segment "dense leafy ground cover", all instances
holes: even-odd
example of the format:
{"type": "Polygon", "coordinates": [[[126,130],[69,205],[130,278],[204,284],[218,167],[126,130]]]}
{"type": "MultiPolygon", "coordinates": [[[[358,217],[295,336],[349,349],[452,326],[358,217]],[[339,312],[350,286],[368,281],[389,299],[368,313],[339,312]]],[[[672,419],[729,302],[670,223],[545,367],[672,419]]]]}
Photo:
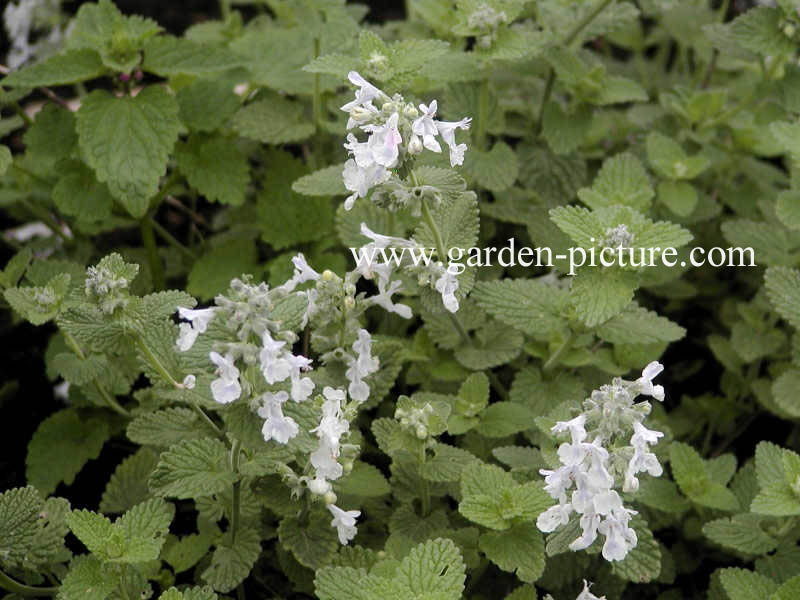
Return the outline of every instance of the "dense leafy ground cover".
{"type": "Polygon", "coordinates": [[[18,0],[4,8],[7,62],[0,84],[0,202],[3,225],[0,502],[0,587],[10,598],[212,600],[216,598],[425,599],[636,599],[789,600],[800,596],[800,440],[796,426],[800,413],[800,193],[794,185],[800,146],[800,13],[792,0],[753,5],[689,0],[416,0],[375,10],[331,0],[199,3],[188,12],[168,3],[129,5],[18,0]],[[490,264],[465,250],[507,246],[509,241],[566,255],[549,266],[490,264]],[[619,249],[672,258],[672,266],[636,266],[617,257],[607,264],[577,264],[568,258],[619,249]],[[690,263],[713,248],[736,248],[726,266],[690,263]],[[380,252],[390,248],[407,253],[396,263],[380,252]]]}

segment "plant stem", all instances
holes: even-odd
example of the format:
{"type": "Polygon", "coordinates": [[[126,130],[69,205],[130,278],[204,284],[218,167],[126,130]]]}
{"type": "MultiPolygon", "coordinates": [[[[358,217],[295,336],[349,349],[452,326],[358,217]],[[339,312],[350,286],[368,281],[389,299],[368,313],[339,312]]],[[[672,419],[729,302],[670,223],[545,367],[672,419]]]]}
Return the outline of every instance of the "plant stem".
{"type": "Polygon", "coordinates": [[[423,441],[420,446],[419,463],[419,475],[422,483],[420,492],[421,500],[421,515],[424,519],[430,512],[431,505],[430,494],[430,489],[428,480],[424,478],[423,473],[427,457],[426,443],[423,441]]]}
{"type": "Polygon", "coordinates": [[[543,372],[548,372],[557,366],[562,357],[569,349],[575,338],[575,334],[571,332],[553,354],[548,358],[543,367],[543,372]]]}
{"type": "Polygon", "coordinates": [[[478,126],[476,132],[476,137],[475,144],[479,150],[485,150],[486,142],[486,135],[488,126],[489,110],[489,82],[488,78],[484,78],[481,83],[479,98],[478,126]]]}
{"type": "Polygon", "coordinates": [[[35,587],[26,585],[16,581],[0,570],[0,588],[17,595],[29,597],[53,597],[59,592],[59,587],[35,587]]]}
{"type": "MultiPolygon", "coordinates": [[[[232,494],[231,540],[234,545],[240,521],[240,507],[241,485],[241,479],[233,483],[232,494]]],[[[238,475],[239,471],[239,465],[241,444],[239,440],[234,440],[231,448],[230,461],[231,470],[238,475]]]]}
{"type": "MultiPolygon", "coordinates": [[[[131,418],[130,412],[123,408],[110,393],[95,380],[93,380],[92,384],[98,394],[102,397],[112,410],[127,418],[131,418]]],[[[86,360],[86,357],[73,336],[68,332],[60,329],[67,343],[76,355],[82,360],[86,360]]]]}
{"type": "Polygon", "coordinates": [[[196,253],[184,245],[178,240],[170,234],[168,230],[159,223],[153,218],[151,216],[150,221],[156,233],[169,244],[175,248],[185,256],[192,260],[196,260],[198,257],[196,253]]]}
{"type": "MultiPolygon", "coordinates": [[[[313,95],[312,102],[313,120],[315,132],[319,132],[322,121],[322,103],[321,92],[320,73],[314,73],[313,84],[313,95]]],[[[314,59],[318,58],[320,54],[320,39],[315,37],[313,41],[314,47],[314,59]]]]}
{"type": "MultiPolygon", "coordinates": [[[[572,30],[568,32],[562,43],[563,47],[571,44],[586,27],[614,0],[600,0],[594,8],[581,19],[572,30]]],[[[545,108],[551,94],[555,78],[555,73],[551,66],[549,73],[538,114],[537,122],[535,126],[535,134],[540,133],[542,128],[542,119],[545,108]]]]}
{"type": "Polygon", "coordinates": [[[34,123],[33,119],[28,115],[18,102],[15,101],[8,104],[12,107],[12,108],[23,120],[27,126],[31,127],[34,123]]]}
{"type": "Polygon", "coordinates": [[[45,223],[53,232],[53,233],[59,237],[68,245],[72,244],[74,240],[66,235],[63,231],[61,227],[54,218],[50,215],[49,211],[33,203],[23,199],[20,203],[31,215],[45,223]]]}
{"type": "Polygon", "coordinates": [[[162,262],[158,253],[158,249],[153,230],[153,219],[147,215],[140,221],[140,228],[142,241],[147,253],[154,291],[160,291],[165,289],[166,283],[164,269],[162,262]]]}
{"type": "Polygon", "coordinates": [[[183,385],[177,382],[167,370],[147,345],[141,335],[136,335],[136,343],[144,355],[146,359],[155,370],[174,387],[177,389],[183,389],[183,385]]]}

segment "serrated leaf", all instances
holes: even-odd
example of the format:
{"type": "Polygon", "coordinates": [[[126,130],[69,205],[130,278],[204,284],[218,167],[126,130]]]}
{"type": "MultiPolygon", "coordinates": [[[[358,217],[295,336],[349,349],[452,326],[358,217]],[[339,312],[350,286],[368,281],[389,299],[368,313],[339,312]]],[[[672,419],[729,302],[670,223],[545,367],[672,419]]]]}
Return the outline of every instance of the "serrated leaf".
{"type": "Polygon", "coordinates": [[[28,482],[45,494],[51,494],[62,481],[69,486],[87,461],[98,457],[106,440],[110,437],[109,427],[105,421],[94,418],[81,418],[75,408],[60,410],[42,421],[30,441],[26,461],[26,475],[28,482]]]}
{"type": "Polygon", "coordinates": [[[474,461],[477,461],[476,457],[466,450],[442,443],[437,443],[434,447],[434,457],[427,459],[422,469],[422,476],[429,481],[438,482],[456,482],[460,480],[463,470],[474,461]]]}
{"type": "Polygon", "coordinates": [[[121,201],[132,216],[139,218],[147,212],[149,198],[157,192],[160,177],[165,173],[168,158],[182,126],[178,116],[178,103],[169,93],[159,86],[149,86],[135,97],[115,98],[106,91],[96,90],[85,97],[77,114],[77,130],[80,147],[88,163],[94,170],[99,181],[106,183],[113,196],[121,201]]]}
{"type": "Polygon", "coordinates": [[[158,461],[158,455],[147,448],[143,448],[121,462],[114,471],[104,491],[100,504],[100,510],[104,513],[122,513],[147,499],[150,493],[147,481],[158,461]]]}
{"type": "Polygon", "coordinates": [[[0,81],[4,86],[13,87],[30,88],[42,86],[55,86],[76,83],[96,78],[104,74],[107,70],[97,53],[90,49],[74,49],[50,57],[31,66],[19,70],[9,74],[0,81]]]}
{"type": "Polygon", "coordinates": [[[504,323],[538,338],[547,339],[564,328],[566,324],[561,312],[566,308],[567,292],[554,286],[550,286],[534,280],[522,279],[511,280],[507,279],[499,281],[478,282],[471,295],[488,313],[504,323]]]}
{"type": "Polygon", "coordinates": [[[516,180],[519,172],[519,165],[516,153],[505,142],[498,142],[487,152],[472,148],[468,152],[465,160],[464,169],[481,187],[494,192],[502,191],[512,186],[516,180]]]}
{"type": "Polygon", "coordinates": [[[275,94],[264,100],[258,100],[241,108],[233,117],[231,124],[235,131],[244,137],[266,143],[275,145],[301,141],[312,135],[314,131],[314,126],[304,115],[302,105],[275,94]]]}
{"type": "Polygon", "coordinates": [[[737,568],[727,568],[720,571],[720,580],[723,588],[727,594],[730,600],[761,600],[768,597],[778,589],[778,585],[773,581],[763,576],[748,570],[737,568]]]}
{"type": "Polygon", "coordinates": [[[182,122],[192,130],[206,132],[211,132],[221,127],[240,107],[240,100],[234,92],[233,86],[225,79],[217,80],[199,79],[178,90],[176,96],[179,107],[179,114],[182,122]]]}
{"type": "Polygon", "coordinates": [[[206,496],[218,493],[230,486],[239,477],[229,469],[228,460],[228,451],[221,441],[209,438],[186,440],[172,446],[160,456],[158,464],[150,479],[150,488],[157,496],[171,496],[179,498],[188,498],[206,496]]]}
{"type": "Polygon", "coordinates": [[[773,382],[772,389],[772,397],[776,404],[789,415],[796,418],[800,416],[800,397],[798,397],[798,390],[800,390],[800,370],[791,368],[784,372],[773,382]]]}
{"type": "Polygon", "coordinates": [[[244,528],[237,532],[236,540],[234,545],[222,544],[217,546],[212,555],[211,562],[207,569],[202,573],[201,578],[208,583],[217,591],[224,593],[230,592],[247,578],[261,553],[260,539],[256,530],[244,528]]]}
{"type": "Polygon", "coordinates": [[[778,545],[778,541],[763,530],[761,526],[763,518],[756,515],[746,513],[727,518],[716,519],[707,523],[703,526],[703,534],[717,544],[746,554],[757,555],[765,554],[776,549],[778,545]]]}
{"type": "Polygon", "coordinates": [[[449,539],[438,538],[423,543],[413,548],[408,556],[402,561],[395,574],[395,580],[399,582],[407,592],[409,597],[431,597],[440,600],[459,600],[464,589],[465,573],[465,566],[457,546],[449,539]]]}
{"type": "Polygon", "coordinates": [[[220,293],[224,293],[228,288],[232,279],[247,274],[257,276],[261,274],[262,270],[257,263],[257,250],[255,242],[250,236],[239,236],[212,247],[208,252],[195,261],[189,274],[186,288],[189,293],[203,299],[210,299],[220,293]]]}
{"type": "Polygon", "coordinates": [[[759,6],[748,11],[741,15],[732,22],[731,27],[733,38],[738,44],[750,51],[763,55],[777,55],[791,53],[794,49],[794,45],[791,39],[784,35],[779,24],[781,20],[781,13],[780,9],[764,6],[759,6]]]}
{"type": "Polygon", "coordinates": [[[191,409],[174,407],[138,416],[128,425],[127,435],[130,440],[138,444],[160,446],[166,447],[194,437],[205,432],[203,427],[198,421],[197,413],[191,409]]]}
{"type": "Polygon", "coordinates": [[[611,343],[618,344],[632,343],[641,344],[651,344],[676,341],[685,336],[686,330],[668,319],[639,306],[631,306],[630,308],[602,324],[597,330],[597,335],[602,339],[611,343]]]}
{"type": "Polygon", "coordinates": [[[387,480],[377,468],[369,464],[359,461],[354,463],[353,471],[336,482],[336,491],[349,495],[368,497],[375,497],[389,494],[391,490],[387,480]]]}
{"type": "Polygon", "coordinates": [[[144,47],[144,60],[142,64],[143,70],[165,77],[181,74],[192,75],[201,75],[219,72],[239,66],[244,62],[243,58],[223,46],[203,45],[188,39],[175,37],[170,35],[149,38],[144,47]]]}
{"type": "Polygon", "coordinates": [[[344,186],[342,174],[343,170],[343,164],[336,164],[316,171],[310,174],[301,177],[292,183],[292,190],[299,194],[310,196],[329,196],[344,195],[348,192],[344,186]]]}
{"type": "Polygon", "coordinates": [[[496,323],[486,325],[477,331],[472,344],[464,345],[457,349],[455,355],[458,362],[470,369],[478,371],[501,365],[511,361],[518,356],[524,340],[522,334],[508,326],[496,323]]]}
{"type": "Polygon", "coordinates": [[[109,597],[119,584],[119,579],[114,577],[104,569],[101,561],[93,555],[81,555],[73,558],[68,572],[62,582],[57,596],[58,600],[104,600],[109,597]]]}
{"type": "Polygon", "coordinates": [[[577,192],[578,196],[586,205],[595,210],[602,207],[608,207],[619,204],[644,212],[650,208],[654,192],[646,172],[640,161],[632,154],[625,152],[605,160],[591,188],[582,188],[577,192]]]}
{"type": "Polygon", "coordinates": [[[356,599],[361,600],[363,596],[359,589],[363,581],[367,576],[367,569],[342,566],[335,567],[325,567],[317,570],[314,579],[314,585],[316,596],[321,600],[351,600],[356,599]]]}
{"type": "Polygon", "coordinates": [[[557,154],[567,154],[577,149],[583,143],[592,121],[592,111],[589,105],[582,104],[575,109],[565,113],[560,104],[551,100],[546,106],[543,116],[542,134],[547,141],[551,149],[557,154]]]}
{"type": "Polygon", "coordinates": [[[766,270],[764,278],[768,297],[778,313],[796,329],[800,329],[800,272],[786,267],[771,267],[766,270]]]}
{"type": "Polygon", "coordinates": [[[630,303],[639,282],[637,274],[632,272],[614,268],[591,268],[582,270],[575,278],[570,292],[570,296],[577,315],[586,326],[594,327],[621,313],[630,303]]]}
{"type": "Polygon", "coordinates": [[[216,136],[211,137],[193,136],[185,143],[176,146],[175,155],[178,167],[185,176],[189,184],[208,200],[236,206],[244,202],[249,180],[249,167],[246,156],[238,149],[233,139],[216,136]]]}
{"type": "Polygon", "coordinates": [[[534,419],[536,415],[526,406],[513,402],[495,402],[487,407],[480,415],[480,421],[476,429],[481,435],[490,438],[502,438],[534,427],[534,419]]]}
{"type": "Polygon", "coordinates": [[[336,533],[336,529],[330,526],[330,519],[321,515],[315,515],[308,523],[301,523],[297,517],[291,516],[283,519],[278,528],[278,535],[282,544],[291,551],[300,564],[312,569],[317,569],[326,565],[330,560],[339,545],[336,533]]]}
{"type": "Polygon", "coordinates": [[[15,488],[0,494],[0,558],[12,564],[25,559],[28,552],[33,549],[34,536],[37,534],[39,513],[43,504],[40,494],[33,486],[21,488],[15,488]]]}

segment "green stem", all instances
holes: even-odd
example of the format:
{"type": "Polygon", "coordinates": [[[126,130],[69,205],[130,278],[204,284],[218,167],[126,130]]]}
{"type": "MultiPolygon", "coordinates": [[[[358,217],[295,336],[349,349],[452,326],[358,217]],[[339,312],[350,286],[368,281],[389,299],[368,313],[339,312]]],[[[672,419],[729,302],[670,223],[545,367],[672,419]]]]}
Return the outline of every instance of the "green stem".
{"type": "Polygon", "coordinates": [[[183,244],[178,240],[165,228],[153,218],[151,216],[150,220],[155,232],[165,241],[188,258],[193,261],[198,258],[197,254],[183,244]]]}
{"type": "Polygon", "coordinates": [[[42,221],[52,230],[54,234],[61,238],[65,244],[72,244],[74,240],[66,235],[63,231],[60,224],[50,215],[49,211],[38,206],[33,203],[23,199],[20,203],[32,216],[42,221]]]}
{"type": "Polygon", "coordinates": [[[421,482],[421,488],[420,492],[421,500],[421,515],[424,519],[430,512],[431,505],[430,492],[430,488],[428,480],[424,478],[423,473],[427,457],[426,443],[423,441],[420,446],[419,463],[419,474],[421,482]]]}
{"type": "MultiPolygon", "coordinates": [[[[563,46],[569,46],[588,25],[614,0],[600,0],[592,10],[583,17],[567,34],[562,43],[563,46]]],[[[535,128],[537,134],[541,132],[542,126],[542,119],[545,108],[551,94],[555,78],[555,73],[551,66],[549,73],[538,114],[537,122],[535,128]]]]}
{"type": "MultiPolygon", "coordinates": [[[[96,391],[104,400],[110,408],[125,418],[131,418],[130,412],[123,408],[111,394],[94,379],[92,384],[96,391]]],[[[76,355],[82,360],[86,360],[86,357],[73,336],[68,332],[62,329],[61,332],[67,343],[76,355]]]]}
{"type": "Polygon", "coordinates": [[[552,355],[548,358],[543,367],[543,372],[549,372],[558,365],[560,360],[563,356],[570,348],[575,338],[575,334],[571,331],[567,337],[552,355]]]}
{"type": "Polygon", "coordinates": [[[146,344],[141,336],[137,334],[136,339],[136,343],[146,359],[154,369],[176,389],[183,389],[183,385],[176,381],[146,344]]]}
{"type": "Polygon", "coordinates": [[[26,585],[16,581],[0,570],[0,588],[17,595],[29,597],[52,597],[57,595],[59,587],[35,587],[26,585]]]}
{"type": "MultiPolygon", "coordinates": [[[[235,544],[236,536],[240,523],[240,512],[241,480],[237,479],[233,484],[232,493],[232,507],[231,530],[231,543],[235,544]]],[[[239,467],[241,444],[239,440],[234,440],[231,448],[230,461],[231,469],[233,473],[238,475],[239,471],[239,467]]]]}
{"type": "Polygon", "coordinates": [[[478,126],[476,132],[476,138],[475,142],[476,146],[479,150],[485,150],[486,140],[485,141],[488,126],[489,110],[489,83],[488,78],[484,78],[481,83],[479,99],[478,126]]]}
{"type": "Polygon", "coordinates": [[[10,103],[10,105],[15,112],[21,117],[27,126],[31,127],[34,123],[33,119],[28,115],[18,102],[15,101],[10,103]]]}
{"type": "Polygon", "coordinates": [[[146,215],[140,222],[140,228],[142,241],[146,250],[151,273],[154,291],[160,291],[165,289],[166,285],[166,280],[163,265],[159,255],[153,228],[153,221],[151,217],[146,215]]]}

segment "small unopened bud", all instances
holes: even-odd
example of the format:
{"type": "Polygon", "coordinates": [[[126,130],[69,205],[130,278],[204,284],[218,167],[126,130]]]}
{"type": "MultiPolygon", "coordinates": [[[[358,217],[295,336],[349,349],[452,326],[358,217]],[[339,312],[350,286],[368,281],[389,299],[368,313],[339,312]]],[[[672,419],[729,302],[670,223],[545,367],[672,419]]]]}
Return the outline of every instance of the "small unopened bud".
{"type": "Polygon", "coordinates": [[[423,145],[420,139],[417,135],[412,135],[409,141],[407,148],[408,153],[412,155],[420,154],[423,150],[423,145]]]}
{"type": "Polygon", "coordinates": [[[326,505],[327,504],[335,504],[337,500],[337,496],[336,495],[333,491],[329,491],[324,494],[323,499],[326,505]]]}
{"type": "Polygon", "coordinates": [[[122,73],[119,75],[119,79],[123,82],[126,82],[130,81],[131,77],[131,75],[127,73],[122,73]]]}
{"type": "Polygon", "coordinates": [[[416,437],[420,439],[424,439],[426,438],[428,434],[427,429],[424,425],[420,424],[418,424],[415,429],[415,433],[416,437]]]}
{"type": "Polygon", "coordinates": [[[136,69],[136,71],[134,73],[134,79],[137,81],[141,81],[143,78],[143,73],[140,69],[136,69]]]}
{"type": "Polygon", "coordinates": [[[190,390],[195,388],[196,382],[196,377],[192,374],[188,374],[183,380],[182,384],[184,388],[190,390]]]}
{"type": "Polygon", "coordinates": [[[326,269],[322,274],[322,277],[324,281],[331,281],[334,277],[334,275],[332,271],[326,269]]]}
{"type": "Polygon", "coordinates": [[[796,27],[793,24],[789,23],[783,27],[783,33],[788,37],[793,37],[796,31],[796,27]]]}
{"type": "Polygon", "coordinates": [[[419,116],[419,113],[416,107],[411,104],[407,104],[403,111],[404,115],[408,118],[413,119],[419,116]]]}
{"type": "Polygon", "coordinates": [[[350,116],[357,122],[362,122],[368,120],[372,117],[373,113],[366,109],[357,105],[356,107],[352,108],[350,112],[350,116]]]}
{"type": "Polygon", "coordinates": [[[353,466],[353,461],[351,460],[347,460],[342,463],[342,465],[344,474],[348,474],[352,472],[353,466]]]}
{"type": "Polygon", "coordinates": [[[351,283],[347,283],[344,288],[345,294],[349,296],[353,296],[356,292],[356,286],[351,283]]]}
{"type": "Polygon", "coordinates": [[[353,297],[349,296],[345,298],[344,304],[347,309],[352,309],[355,305],[355,301],[353,297]]]}

